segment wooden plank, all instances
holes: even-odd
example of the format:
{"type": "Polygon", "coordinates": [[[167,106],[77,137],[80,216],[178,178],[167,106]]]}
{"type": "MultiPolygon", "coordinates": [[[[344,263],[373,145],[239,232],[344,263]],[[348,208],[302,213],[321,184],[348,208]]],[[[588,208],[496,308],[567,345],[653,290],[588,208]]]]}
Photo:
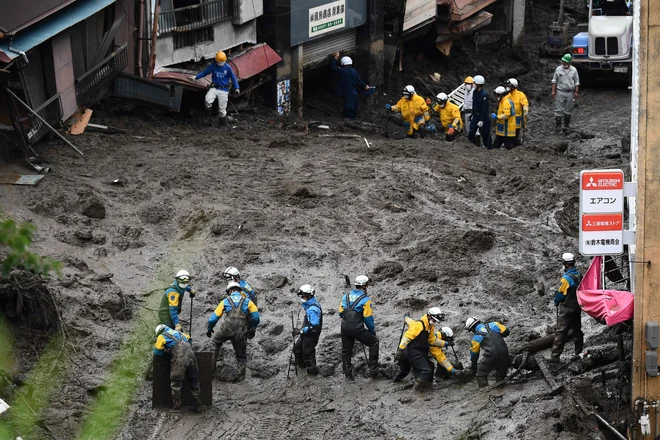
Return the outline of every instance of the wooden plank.
{"type": "Polygon", "coordinates": [[[42,175],[26,175],[10,174],[5,175],[0,175],[0,184],[24,185],[28,185],[32,186],[37,184],[44,176],[42,175]]]}
{"type": "Polygon", "coordinates": [[[550,395],[557,395],[563,390],[564,386],[563,384],[557,384],[554,378],[547,365],[545,359],[540,355],[538,355],[533,358],[537,361],[536,362],[543,374],[551,389],[550,395]]]}

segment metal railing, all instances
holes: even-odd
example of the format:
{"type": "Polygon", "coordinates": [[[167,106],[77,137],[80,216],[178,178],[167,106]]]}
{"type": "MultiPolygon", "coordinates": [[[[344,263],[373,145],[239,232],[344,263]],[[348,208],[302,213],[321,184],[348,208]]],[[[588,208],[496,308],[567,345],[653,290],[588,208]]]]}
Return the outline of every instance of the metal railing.
{"type": "Polygon", "coordinates": [[[114,77],[126,67],[128,63],[127,56],[127,44],[124,44],[97,65],[77,79],[75,84],[77,104],[85,105],[90,104],[95,99],[98,92],[110,84],[114,77]]]}
{"type": "Polygon", "coordinates": [[[233,0],[216,0],[212,1],[167,11],[160,12],[158,19],[158,31],[159,35],[171,32],[184,32],[199,29],[223,21],[232,19],[237,17],[237,12],[233,0]]]}
{"type": "MultiPolygon", "coordinates": [[[[60,93],[58,93],[46,101],[40,106],[33,110],[51,126],[57,126],[61,121],[63,114],[63,112],[60,93]]],[[[41,139],[49,130],[48,126],[46,125],[34,115],[30,114],[18,120],[24,128],[29,142],[31,144],[35,143],[41,139]]]]}

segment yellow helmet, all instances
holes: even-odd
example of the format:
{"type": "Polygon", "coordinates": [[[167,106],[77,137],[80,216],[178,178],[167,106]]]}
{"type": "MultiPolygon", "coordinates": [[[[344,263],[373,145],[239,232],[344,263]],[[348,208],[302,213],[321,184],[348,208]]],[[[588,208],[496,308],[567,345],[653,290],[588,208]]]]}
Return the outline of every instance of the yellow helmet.
{"type": "Polygon", "coordinates": [[[215,56],[215,61],[218,62],[226,62],[227,58],[226,54],[222,51],[218,51],[215,56]]]}
{"type": "Polygon", "coordinates": [[[464,83],[470,84],[474,84],[474,80],[473,77],[469,76],[465,78],[464,83]]]}

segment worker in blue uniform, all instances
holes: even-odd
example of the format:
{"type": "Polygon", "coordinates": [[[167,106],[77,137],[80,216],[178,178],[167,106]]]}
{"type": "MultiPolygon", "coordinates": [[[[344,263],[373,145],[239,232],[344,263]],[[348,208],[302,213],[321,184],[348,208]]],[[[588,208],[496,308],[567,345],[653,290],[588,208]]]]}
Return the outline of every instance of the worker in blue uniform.
{"type": "Polygon", "coordinates": [[[222,274],[224,280],[228,281],[233,281],[237,282],[241,286],[241,290],[243,297],[248,298],[257,305],[257,300],[256,293],[249,283],[245,280],[241,278],[241,273],[237,268],[232,266],[233,267],[227,267],[222,274]]]}
{"type": "Polygon", "coordinates": [[[293,349],[296,365],[306,369],[308,375],[317,375],[318,371],[316,361],[316,347],[318,343],[322,329],[322,310],[320,305],[315,296],[315,289],[309,284],[302,285],[297,294],[299,298],[300,304],[305,312],[305,316],[301,328],[293,328],[293,337],[296,338],[293,349]]]}
{"type": "Polygon", "coordinates": [[[497,381],[501,381],[505,379],[508,367],[510,363],[508,348],[504,338],[508,336],[510,332],[505,326],[498,322],[491,322],[483,323],[477,318],[471,317],[466,320],[465,329],[474,333],[471,343],[470,351],[471,369],[472,373],[476,375],[479,388],[488,386],[488,375],[494,368],[496,371],[496,377],[497,381]]]}
{"type": "Polygon", "coordinates": [[[210,64],[201,72],[194,76],[189,77],[190,80],[197,80],[211,74],[211,82],[210,87],[205,97],[205,106],[209,114],[216,98],[218,101],[219,121],[219,125],[225,125],[227,113],[226,109],[229,97],[230,87],[233,87],[233,91],[235,95],[240,95],[240,90],[239,85],[236,77],[231,67],[227,62],[227,55],[222,51],[218,51],[215,56],[215,60],[210,64]]]}
{"type": "Polygon", "coordinates": [[[352,59],[346,55],[339,60],[340,66],[338,66],[339,52],[335,52],[330,62],[330,69],[339,76],[338,87],[338,91],[344,100],[343,118],[355,119],[357,117],[358,105],[358,97],[360,92],[368,91],[370,88],[361,78],[357,70],[352,67],[353,63],[352,59]]]}
{"type": "Polygon", "coordinates": [[[195,292],[189,284],[191,278],[189,272],[185,270],[181,270],[177,273],[174,281],[169,288],[165,289],[159,308],[159,319],[160,323],[176,330],[182,330],[182,328],[179,317],[181,313],[183,301],[186,292],[188,292],[191,298],[194,298],[195,292]]]}
{"type": "Polygon", "coordinates": [[[477,130],[479,130],[484,146],[490,150],[491,140],[490,136],[491,122],[489,108],[489,100],[487,92],[484,88],[485,80],[483,76],[478,75],[473,78],[475,86],[475,89],[472,96],[473,100],[472,116],[468,134],[468,140],[479,146],[476,139],[477,130]]]}
{"type": "Polygon", "coordinates": [[[554,302],[556,308],[562,307],[558,310],[558,323],[553,344],[552,353],[550,361],[559,362],[565,343],[568,338],[568,333],[572,328],[575,341],[574,354],[578,355],[582,352],[584,343],[584,336],[581,326],[581,315],[582,311],[577,298],[577,289],[582,280],[582,275],[575,267],[575,256],[571,253],[564,253],[561,259],[563,271],[559,287],[555,293],[554,302]]]}

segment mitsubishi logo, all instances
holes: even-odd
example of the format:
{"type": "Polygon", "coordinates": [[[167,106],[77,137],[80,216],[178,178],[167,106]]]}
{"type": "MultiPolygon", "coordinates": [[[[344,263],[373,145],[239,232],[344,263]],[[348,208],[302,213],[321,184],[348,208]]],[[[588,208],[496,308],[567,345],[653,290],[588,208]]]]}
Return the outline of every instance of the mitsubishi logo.
{"type": "Polygon", "coordinates": [[[592,177],[590,177],[589,181],[586,185],[587,189],[589,187],[597,187],[597,183],[594,182],[594,178],[592,177]]]}

